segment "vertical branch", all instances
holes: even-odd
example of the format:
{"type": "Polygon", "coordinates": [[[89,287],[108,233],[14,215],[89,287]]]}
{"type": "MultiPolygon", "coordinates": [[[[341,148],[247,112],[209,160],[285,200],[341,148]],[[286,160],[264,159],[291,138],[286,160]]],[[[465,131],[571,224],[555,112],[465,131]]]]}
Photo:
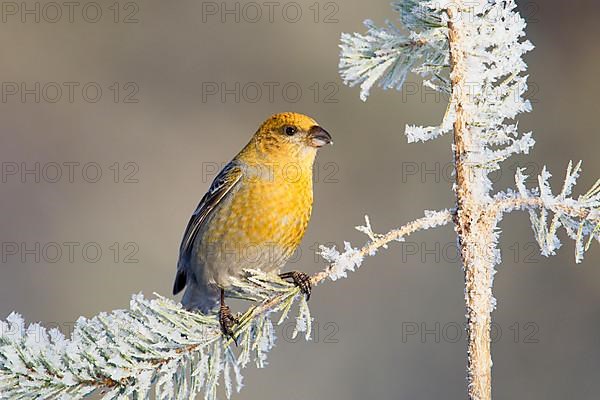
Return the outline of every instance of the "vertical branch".
{"type": "Polygon", "coordinates": [[[467,374],[469,399],[486,400],[491,399],[491,371],[490,332],[492,304],[493,300],[492,294],[493,260],[492,256],[495,252],[495,246],[493,242],[495,220],[486,217],[484,199],[477,188],[484,184],[485,177],[472,164],[467,162],[469,154],[477,153],[480,149],[470,130],[471,119],[467,106],[471,100],[469,96],[465,44],[461,25],[469,21],[460,21],[460,0],[457,9],[448,8],[447,12],[449,17],[448,23],[452,90],[452,103],[455,108],[456,116],[454,124],[454,149],[456,181],[457,213],[455,223],[464,269],[468,348],[467,374]]]}
{"type": "Polygon", "coordinates": [[[517,209],[529,209],[535,234],[544,255],[552,255],[561,244],[555,232],[562,225],[576,244],[576,261],[580,262],[584,253],[594,239],[600,240],[600,180],[585,194],[576,199],[569,197],[579,175],[580,165],[568,167],[563,189],[557,197],[553,195],[548,182],[550,175],[545,168],[539,177],[539,191],[529,191],[525,186],[525,177],[520,169],[516,176],[518,192],[510,191],[491,194],[493,185],[488,175],[493,171],[500,169],[500,163],[515,154],[527,154],[535,143],[530,132],[520,133],[515,118],[518,114],[531,111],[531,102],[525,98],[527,86],[526,64],[522,56],[534,48],[532,43],[525,39],[526,20],[519,14],[515,0],[450,0],[437,2],[426,0],[401,0],[392,5],[411,34],[405,35],[392,24],[378,29],[370,20],[364,21],[369,31],[365,34],[342,34],[340,70],[345,83],[350,85],[361,84],[361,99],[365,99],[370,88],[378,81],[381,87],[400,89],[409,70],[425,78],[424,84],[442,93],[451,93],[449,106],[440,125],[429,127],[407,125],[405,131],[410,142],[431,140],[454,129],[453,147],[456,177],[454,188],[457,205],[453,218],[464,269],[468,348],[468,397],[473,400],[491,400],[491,370],[490,337],[491,315],[496,303],[491,291],[496,266],[500,261],[497,226],[504,213],[517,209]],[[450,82],[444,75],[450,64],[450,82]],[[548,222],[549,211],[555,214],[548,222]],[[538,216],[534,208],[542,208],[538,216]]]}

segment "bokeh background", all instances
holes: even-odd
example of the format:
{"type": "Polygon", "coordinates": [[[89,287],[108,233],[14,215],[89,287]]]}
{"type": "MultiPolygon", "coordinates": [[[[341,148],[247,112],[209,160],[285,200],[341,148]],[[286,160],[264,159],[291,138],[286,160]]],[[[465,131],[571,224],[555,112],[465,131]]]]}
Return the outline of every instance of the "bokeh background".
{"type": "MultiPolygon", "coordinates": [[[[407,144],[403,131],[405,124],[435,124],[442,116],[446,101],[422,90],[413,76],[404,92],[374,90],[367,103],[360,102],[357,89],[343,86],[337,73],[339,33],[364,30],[362,20],[369,17],[379,24],[396,18],[386,1],[276,2],[271,19],[265,3],[182,1],[175,3],[153,0],[116,3],[102,0],[90,6],[83,1],[74,10],[72,23],[64,6],[61,17],[45,2],[39,3],[40,21],[28,14],[22,22],[22,8],[36,9],[32,0],[3,11],[0,40],[2,88],[0,152],[3,174],[0,186],[0,241],[3,247],[0,268],[0,318],[16,309],[30,322],[39,321],[67,332],[78,317],[127,306],[132,292],[170,294],[180,239],[189,216],[220,166],[244,145],[261,121],[274,112],[293,110],[313,115],[335,138],[335,146],[321,150],[317,167],[314,214],[299,256],[291,267],[315,273],[325,265],[314,254],[317,243],[363,242],[366,238],[354,230],[368,212],[375,230],[383,232],[421,215],[423,210],[452,207],[450,136],[425,144],[407,144]],[[221,16],[224,6],[234,12],[221,16]]],[[[280,328],[278,345],[270,355],[269,369],[247,369],[241,399],[464,399],[465,387],[465,334],[456,329],[464,322],[463,278],[450,227],[413,236],[370,259],[348,279],[319,286],[311,301],[316,328],[314,341],[294,343],[286,326],[280,328]]],[[[582,265],[574,266],[573,244],[567,240],[556,258],[540,257],[525,212],[505,217],[501,245],[504,258],[495,280],[493,393],[496,399],[596,399],[600,390],[600,250],[594,245],[582,265]]],[[[534,111],[519,118],[522,131],[532,130],[538,143],[530,156],[510,159],[496,178],[498,189],[511,185],[516,165],[525,165],[533,176],[548,164],[558,188],[568,160],[585,160],[580,192],[592,185],[600,170],[598,125],[600,44],[597,27],[600,4],[593,1],[544,1],[518,3],[529,21],[528,35],[537,48],[527,56],[534,111]]]]}

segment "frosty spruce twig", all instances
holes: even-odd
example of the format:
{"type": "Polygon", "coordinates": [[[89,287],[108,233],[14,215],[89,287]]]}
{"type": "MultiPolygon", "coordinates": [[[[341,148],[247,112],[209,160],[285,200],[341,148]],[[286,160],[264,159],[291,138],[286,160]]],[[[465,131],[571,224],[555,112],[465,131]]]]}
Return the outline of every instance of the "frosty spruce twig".
{"type": "MultiPolygon", "coordinates": [[[[274,329],[271,317],[279,311],[277,323],[284,322],[296,300],[300,299],[293,338],[302,332],[306,340],[310,340],[312,319],[305,297],[300,294],[300,289],[274,275],[268,275],[256,270],[247,270],[245,277],[235,283],[236,291],[229,294],[257,301],[258,305],[251,307],[239,318],[240,322],[235,328],[238,347],[234,350],[233,340],[222,335],[216,317],[185,311],[179,304],[158,295],[156,299],[149,300],[140,295],[133,295],[129,309],[100,314],[91,319],[80,318],[76,323],[71,338],[66,338],[56,329],[47,330],[37,323],[26,327],[20,315],[13,313],[0,326],[0,398],[31,399],[46,398],[77,399],[93,392],[101,393],[103,399],[149,398],[153,385],[158,399],[188,399],[203,390],[205,399],[215,399],[220,378],[224,382],[226,395],[230,397],[234,389],[238,391],[242,388],[241,369],[253,360],[258,367],[266,366],[266,353],[273,347],[275,340],[274,329]]],[[[311,277],[311,283],[315,285],[327,279],[336,280],[358,267],[366,256],[374,255],[377,250],[418,231],[449,223],[453,215],[449,210],[427,212],[425,216],[384,235],[374,234],[369,223],[357,228],[368,235],[370,240],[362,247],[357,249],[346,243],[344,252],[340,254],[335,248],[322,248],[322,255],[332,262],[325,270],[311,277]]]]}

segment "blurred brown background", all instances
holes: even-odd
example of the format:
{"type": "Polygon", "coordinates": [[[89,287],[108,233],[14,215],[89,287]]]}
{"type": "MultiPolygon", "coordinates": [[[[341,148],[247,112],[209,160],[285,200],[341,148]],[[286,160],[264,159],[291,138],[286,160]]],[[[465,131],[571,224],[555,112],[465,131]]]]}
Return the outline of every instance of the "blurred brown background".
{"type": "MultiPolygon", "coordinates": [[[[375,229],[381,233],[423,214],[422,210],[452,207],[449,136],[428,144],[408,144],[402,132],[406,123],[435,124],[441,117],[446,101],[423,91],[412,76],[404,92],[374,90],[367,103],[360,102],[357,89],[342,86],[337,72],[339,33],[364,30],[362,20],[369,17],[379,24],[395,17],[387,2],[358,1],[275,3],[271,22],[268,5],[248,2],[226,4],[235,14],[220,15],[225,4],[185,0],[175,3],[153,1],[78,3],[69,22],[69,11],[38,2],[40,22],[20,8],[36,9],[33,1],[4,6],[0,39],[2,87],[0,154],[2,165],[0,229],[0,318],[17,309],[28,320],[59,326],[66,332],[76,317],[127,306],[131,293],[170,293],[180,239],[190,214],[221,163],[226,162],[243,146],[261,121],[273,112],[292,110],[312,115],[334,136],[335,146],[321,150],[317,168],[314,215],[295,267],[313,273],[324,266],[314,253],[316,243],[351,241],[357,245],[366,239],[354,229],[368,212],[375,229]]],[[[462,270],[455,256],[453,231],[447,227],[416,235],[369,260],[348,279],[318,287],[311,302],[317,332],[312,343],[290,343],[290,330],[279,329],[279,340],[266,370],[247,369],[241,399],[464,399],[465,335],[456,329],[464,322],[462,270]]],[[[546,260],[538,254],[526,213],[516,213],[503,220],[502,250],[504,258],[495,280],[494,396],[498,399],[594,399],[600,390],[600,251],[596,243],[581,266],[574,266],[573,244],[567,239],[558,256],[546,260]]],[[[557,1],[519,2],[529,21],[528,34],[536,48],[528,57],[533,112],[519,118],[522,131],[532,130],[538,143],[530,156],[507,161],[496,187],[511,186],[516,164],[527,165],[532,175],[548,164],[557,190],[569,159],[585,161],[579,191],[586,190],[599,175],[598,134],[600,44],[597,27],[600,4],[592,1],[557,1]]]]}

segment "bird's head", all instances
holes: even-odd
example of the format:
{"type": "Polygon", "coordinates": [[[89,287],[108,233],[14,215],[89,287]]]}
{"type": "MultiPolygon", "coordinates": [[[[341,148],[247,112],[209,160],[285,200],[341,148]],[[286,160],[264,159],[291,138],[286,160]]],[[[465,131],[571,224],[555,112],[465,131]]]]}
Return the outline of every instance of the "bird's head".
{"type": "Polygon", "coordinates": [[[327,144],[332,144],[332,139],[329,133],[318,125],[318,123],[312,118],[302,114],[290,112],[286,112],[273,115],[261,124],[258,130],[255,134],[250,144],[262,153],[284,158],[293,159],[297,157],[314,159],[317,149],[327,144]]]}

